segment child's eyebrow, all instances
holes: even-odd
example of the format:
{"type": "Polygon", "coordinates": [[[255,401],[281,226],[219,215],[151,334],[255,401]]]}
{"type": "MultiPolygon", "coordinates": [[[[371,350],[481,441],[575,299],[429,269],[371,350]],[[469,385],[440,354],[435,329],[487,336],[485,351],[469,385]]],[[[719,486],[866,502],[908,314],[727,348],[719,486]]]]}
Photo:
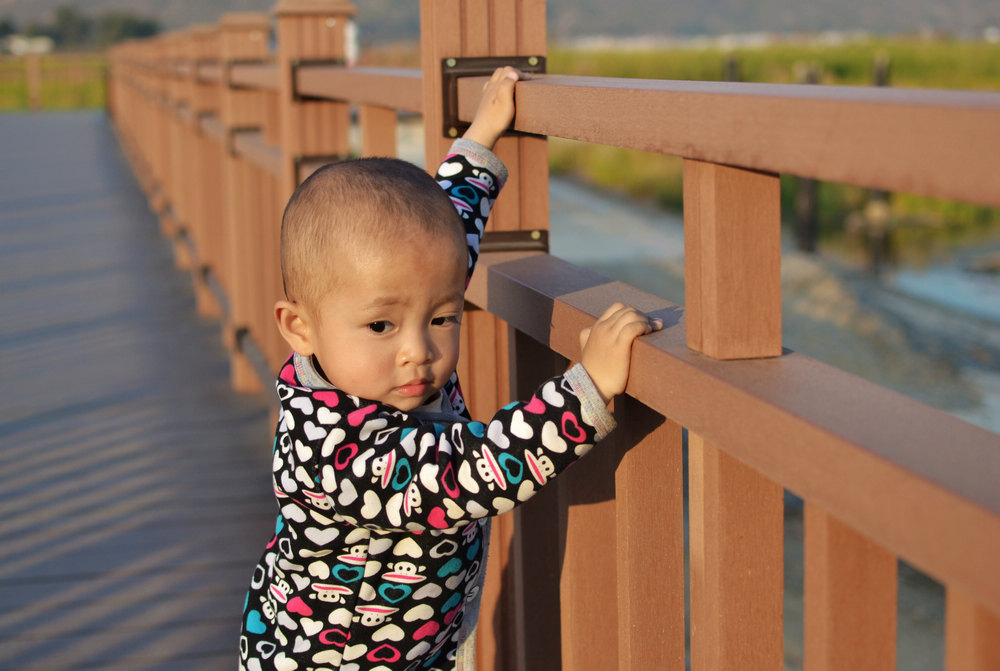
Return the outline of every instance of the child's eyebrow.
{"type": "MultiPolygon", "coordinates": [[[[406,300],[398,296],[392,295],[383,295],[381,296],[376,296],[364,302],[361,306],[361,310],[372,311],[393,307],[405,304],[406,300]]],[[[446,303],[464,303],[464,292],[456,291],[451,291],[446,293],[442,293],[436,302],[438,306],[446,303]]]]}
{"type": "Polygon", "coordinates": [[[402,299],[396,296],[390,296],[377,296],[363,303],[361,307],[366,310],[375,310],[388,307],[392,307],[403,303],[402,299]]]}

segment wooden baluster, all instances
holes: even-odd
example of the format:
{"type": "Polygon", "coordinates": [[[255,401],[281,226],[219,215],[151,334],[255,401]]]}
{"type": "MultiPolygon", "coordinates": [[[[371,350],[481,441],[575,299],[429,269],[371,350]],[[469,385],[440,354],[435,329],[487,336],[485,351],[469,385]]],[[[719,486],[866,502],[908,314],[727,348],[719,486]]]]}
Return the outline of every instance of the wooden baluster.
{"type": "MultiPolygon", "coordinates": [[[[783,489],[693,433],[689,435],[691,631],[691,668],[718,671],[733,669],[780,669],[783,664],[783,489]]],[[[685,159],[684,168],[685,265],[687,341],[690,347],[718,359],[769,357],[781,354],[780,271],[780,213],[778,176],[685,159]]]]}
{"type": "Polygon", "coordinates": [[[1000,615],[990,611],[980,604],[954,589],[949,589],[947,593],[945,642],[945,671],[993,671],[1000,668],[1000,615]]]}
{"type": "Polygon", "coordinates": [[[169,235],[175,241],[174,246],[181,268],[190,269],[193,261],[186,246],[179,244],[179,236],[188,226],[188,205],[186,175],[190,169],[187,139],[183,126],[182,118],[189,110],[188,88],[181,79],[180,72],[182,66],[184,31],[179,31],[167,34],[166,55],[167,108],[166,112],[170,138],[167,170],[168,180],[167,196],[170,209],[168,220],[169,235]]]}
{"type": "Polygon", "coordinates": [[[396,110],[373,105],[364,104],[359,106],[359,119],[361,135],[361,156],[375,156],[394,157],[398,155],[397,142],[397,114],[396,110]]]}
{"type": "Polygon", "coordinates": [[[615,546],[617,515],[615,496],[615,471],[618,459],[613,440],[609,438],[612,444],[599,445],[556,483],[561,509],[565,510],[563,563],[560,579],[563,668],[577,670],[602,670],[615,668],[619,658],[618,643],[618,560],[615,546]]]}
{"type": "Polygon", "coordinates": [[[261,13],[230,13],[223,15],[220,24],[220,57],[223,64],[223,79],[220,84],[220,118],[227,140],[222,170],[223,217],[225,269],[220,278],[230,302],[229,322],[223,326],[226,341],[231,351],[231,381],[236,391],[255,392],[271,382],[259,379],[237,340],[237,334],[248,330],[252,313],[263,308],[254,305],[256,296],[250,291],[256,271],[252,262],[255,257],[253,247],[264,233],[253,224],[266,224],[256,214],[255,208],[248,207],[250,188],[248,172],[243,160],[233,154],[228,145],[237,129],[259,128],[264,124],[259,92],[236,89],[229,85],[228,76],[231,64],[238,61],[265,61],[268,55],[270,26],[268,15],[261,13]]]}
{"type": "MultiPolygon", "coordinates": [[[[421,52],[426,165],[432,172],[447,152],[453,138],[443,136],[441,60],[450,57],[544,55],[546,48],[546,28],[545,3],[534,0],[516,0],[500,3],[486,3],[475,0],[421,0],[421,52]]],[[[546,140],[542,138],[511,138],[501,138],[495,150],[511,171],[511,176],[490,218],[490,230],[548,229],[548,170],[546,140]]],[[[510,398],[507,370],[508,342],[507,328],[485,311],[466,312],[463,324],[463,349],[459,368],[473,417],[488,416],[510,398]]],[[[514,662],[505,658],[498,662],[496,656],[517,648],[496,642],[514,634],[492,627],[493,622],[511,622],[512,618],[495,615],[499,595],[495,592],[496,583],[491,581],[484,595],[478,638],[479,668],[506,668],[514,662]]],[[[492,544],[490,571],[503,572],[508,550],[497,546],[512,534],[497,533],[492,544]]]]}
{"type": "Polygon", "coordinates": [[[621,459],[616,471],[616,536],[618,623],[618,671],[641,671],[658,668],[683,670],[685,663],[685,612],[683,500],[683,429],[630,397],[622,396],[615,400],[615,414],[619,425],[613,434],[621,459]]]}
{"type": "Polygon", "coordinates": [[[893,671],[896,667],[897,561],[895,556],[808,502],[805,508],[805,668],[809,671],[831,671],[842,669],[857,671],[893,671]]]}
{"type": "MultiPolygon", "coordinates": [[[[265,291],[255,299],[269,306],[283,295],[278,253],[281,214],[288,199],[301,181],[300,165],[308,159],[346,157],[349,150],[349,106],[339,102],[298,100],[295,95],[294,66],[301,62],[342,60],[346,58],[346,28],[348,20],[355,12],[354,6],[346,0],[280,0],[273,10],[277,20],[279,87],[278,105],[279,135],[282,152],[282,173],[274,196],[273,225],[265,233],[263,243],[267,257],[261,271],[267,274],[265,291]]],[[[273,333],[277,330],[269,326],[269,334],[263,344],[271,365],[276,367],[287,353],[287,346],[273,333]]]]}
{"type": "MultiPolygon", "coordinates": [[[[566,521],[557,486],[549,486],[544,488],[530,501],[494,522],[513,517],[513,528],[509,548],[504,542],[492,544],[498,552],[504,552],[508,560],[507,566],[497,563],[491,567],[488,577],[503,575],[503,589],[501,595],[503,631],[496,656],[480,657],[480,664],[497,659],[497,666],[487,665],[483,667],[521,671],[562,668],[560,596],[560,577],[563,551],[561,542],[566,521]]],[[[516,398],[529,397],[541,382],[564,371],[567,366],[566,360],[529,336],[511,329],[510,337],[511,385],[516,398]]]]}
{"type": "Polygon", "coordinates": [[[218,318],[222,316],[222,307],[208,284],[208,273],[216,270],[217,252],[217,233],[213,229],[218,221],[215,211],[221,190],[221,171],[212,141],[201,133],[200,122],[202,114],[217,114],[217,103],[208,86],[201,84],[198,77],[198,64],[207,60],[218,60],[218,28],[211,25],[195,25],[187,31],[184,48],[188,69],[184,82],[188,104],[188,115],[182,122],[187,148],[187,165],[183,176],[188,206],[186,220],[197,257],[193,274],[197,310],[203,317],[218,318]]]}

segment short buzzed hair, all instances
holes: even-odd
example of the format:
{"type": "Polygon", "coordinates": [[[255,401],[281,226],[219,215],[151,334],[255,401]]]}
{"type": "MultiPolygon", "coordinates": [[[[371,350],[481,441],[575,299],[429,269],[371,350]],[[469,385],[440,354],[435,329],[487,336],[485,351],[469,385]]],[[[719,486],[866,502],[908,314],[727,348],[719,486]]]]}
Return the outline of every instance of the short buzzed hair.
{"type": "Polygon", "coordinates": [[[325,165],[313,173],[295,190],[284,211],[281,230],[281,269],[286,298],[314,306],[335,278],[337,260],[347,254],[382,244],[402,244],[416,233],[442,235],[452,239],[462,255],[467,253],[463,225],[449,197],[430,175],[411,163],[396,158],[363,158],[325,165]]]}

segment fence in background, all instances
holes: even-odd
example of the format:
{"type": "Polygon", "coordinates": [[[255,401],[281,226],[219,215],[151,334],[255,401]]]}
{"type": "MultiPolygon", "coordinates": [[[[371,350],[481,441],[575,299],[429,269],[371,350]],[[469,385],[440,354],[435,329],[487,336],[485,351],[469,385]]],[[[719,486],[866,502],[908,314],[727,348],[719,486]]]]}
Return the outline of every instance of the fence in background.
{"type": "MultiPolygon", "coordinates": [[[[517,135],[502,139],[496,151],[513,172],[490,221],[494,234],[472,285],[460,367],[474,416],[483,416],[579,356],[577,333],[618,298],[664,317],[665,330],[636,343],[628,392],[615,403],[620,429],[568,476],[496,523],[478,653],[481,669],[684,669],[688,637],[691,669],[779,669],[783,662],[783,489],[805,499],[805,661],[807,669],[895,669],[897,561],[900,557],[946,585],[946,665],[952,671],[1000,667],[1000,436],[790,351],[781,342],[779,173],[1000,206],[1000,94],[542,76],[517,84],[517,135]],[[511,249],[548,228],[547,135],[680,155],[684,158],[686,302],[684,308],[538,252],[511,249]],[[688,432],[689,543],[684,540],[683,426],[688,432]],[[690,571],[690,619],[685,619],[685,563],[690,571]]],[[[474,109],[482,83],[464,58],[498,57],[542,67],[547,44],[544,1],[422,0],[420,70],[382,69],[344,66],[346,28],[355,8],[340,0],[283,0],[274,8],[276,52],[269,51],[271,20],[264,14],[226,14],[218,25],[200,26],[113,49],[109,105],[125,146],[166,234],[176,240],[180,260],[194,272],[200,311],[222,318],[237,390],[259,390],[288,352],[271,323],[271,307],[282,292],[277,256],[280,210],[296,185],[314,166],[349,155],[352,108],[357,111],[361,155],[395,155],[399,112],[423,115],[427,166],[434,166],[474,109]]]]}
{"type": "Polygon", "coordinates": [[[0,110],[22,110],[103,108],[106,104],[106,84],[107,70],[106,59],[102,54],[80,53],[61,53],[48,55],[30,54],[22,57],[0,56],[0,110]]]}

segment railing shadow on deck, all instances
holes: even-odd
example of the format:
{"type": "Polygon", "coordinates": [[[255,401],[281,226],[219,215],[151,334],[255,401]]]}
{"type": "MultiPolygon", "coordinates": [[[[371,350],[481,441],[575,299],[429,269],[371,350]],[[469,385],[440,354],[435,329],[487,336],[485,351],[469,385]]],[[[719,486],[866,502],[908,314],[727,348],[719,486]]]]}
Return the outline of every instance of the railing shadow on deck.
{"type": "MultiPolygon", "coordinates": [[[[1000,94],[637,80],[540,75],[516,85],[518,136],[503,138],[496,149],[513,174],[491,220],[494,231],[544,230],[548,215],[547,135],[680,155],[684,160],[686,291],[684,308],[538,252],[485,253],[472,285],[460,366],[474,415],[482,416],[579,355],[576,334],[616,299],[666,317],[668,328],[636,344],[628,393],[615,401],[620,423],[611,448],[596,450],[572,475],[496,524],[484,607],[478,653],[480,668],[530,669],[779,668],[783,662],[783,496],[786,489],[805,500],[805,655],[808,669],[896,668],[897,561],[904,560],[941,582],[947,591],[946,666],[949,670],[998,668],[1000,637],[1000,436],[781,347],[779,173],[1000,206],[1000,94]],[[685,620],[685,571],[689,572],[690,621],[685,620]],[[684,487],[688,490],[689,540],[684,534],[684,487]]],[[[111,53],[110,104],[118,131],[163,226],[197,280],[200,310],[222,319],[236,390],[259,389],[287,352],[270,323],[270,306],[282,294],[277,261],[277,221],[295,185],[316,165],[349,155],[350,108],[356,107],[364,155],[395,155],[398,112],[424,115],[426,165],[435,165],[449,145],[443,92],[448,60],[482,56],[545,56],[545,3],[421,2],[422,68],[405,70],[345,66],[345,28],[355,8],[342,0],[281,0],[274,10],[277,52],[269,53],[270,17],[232,13],[219,22],[121,46],[111,53]]],[[[458,121],[471,119],[483,80],[469,75],[456,83],[458,121]]]]}

